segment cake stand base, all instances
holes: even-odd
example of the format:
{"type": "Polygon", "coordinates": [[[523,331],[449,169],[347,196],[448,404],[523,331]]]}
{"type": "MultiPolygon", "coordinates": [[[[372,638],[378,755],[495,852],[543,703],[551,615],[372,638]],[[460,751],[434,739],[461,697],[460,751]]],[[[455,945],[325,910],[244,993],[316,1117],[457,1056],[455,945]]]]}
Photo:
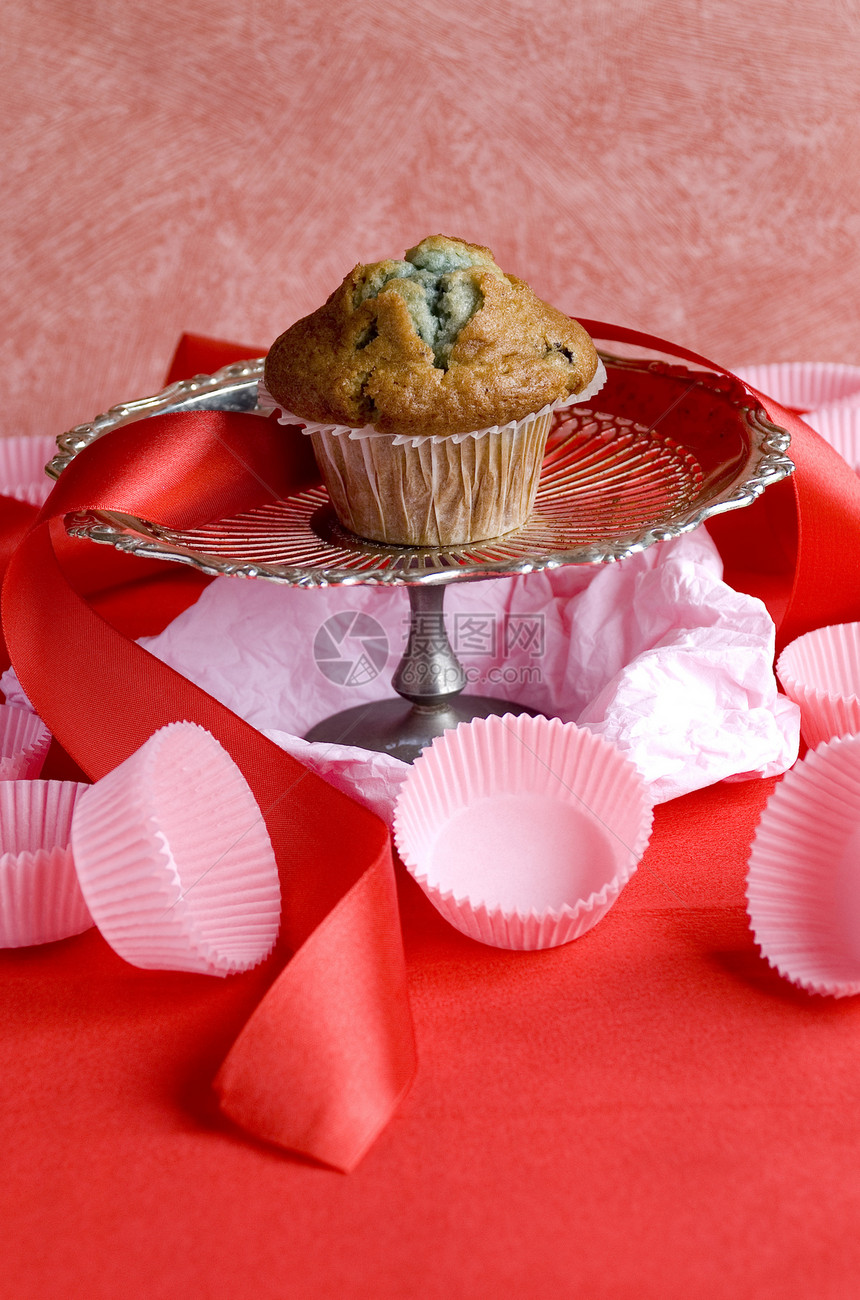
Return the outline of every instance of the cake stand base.
{"type": "Polygon", "coordinates": [[[305,738],[310,741],[346,744],[390,754],[406,762],[413,762],[422,750],[445,731],[471,719],[506,714],[535,714],[536,710],[497,698],[467,695],[455,697],[438,706],[417,705],[403,699],[390,699],[352,707],[329,717],[310,730],[305,738]]]}

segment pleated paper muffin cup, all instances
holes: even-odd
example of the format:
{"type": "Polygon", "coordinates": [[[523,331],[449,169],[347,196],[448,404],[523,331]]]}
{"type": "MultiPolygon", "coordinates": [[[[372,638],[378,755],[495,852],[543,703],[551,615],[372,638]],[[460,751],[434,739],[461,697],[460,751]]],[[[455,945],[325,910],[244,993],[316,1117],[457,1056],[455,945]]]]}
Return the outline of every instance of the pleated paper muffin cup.
{"type": "Polygon", "coordinates": [[[754,937],[767,961],[788,980],[812,993],[840,997],[860,993],[860,735],[832,739],[810,753],[786,775],[769,800],[756,832],[749,857],[747,883],[747,908],[754,937]]]}
{"type": "Polygon", "coordinates": [[[860,622],[824,627],[805,634],[788,645],[777,660],[776,672],[787,695],[800,706],[801,713],[801,734],[810,749],[834,737],[853,734],[860,730],[860,622]]]}
{"type": "Polygon", "coordinates": [[[475,720],[445,733],[418,757],[404,783],[395,807],[394,836],[402,861],[441,914],[460,931],[481,942],[501,948],[531,950],[553,947],[582,936],[606,914],[635,870],[651,835],[652,803],[645,784],[634,765],[608,741],[574,725],[542,717],[507,715],[475,720]]]}
{"type": "Polygon", "coordinates": [[[50,436],[14,436],[0,439],[0,490],[3,494],[37,506],[42,506],[55,482],[45,473],[45,465],[57,452],[56,438],[50,436]]]}
{"type": "Polygon", "coordinates": [[[92,927],[93,921],[79,886],[70,845],[72,817],[76,802],[89,786],[72,782],[23,780],[0,782],[0,948],[19,947],[49,943],[79,934],[92,927]]]}
{"type": "Polygon", "coordinates": [[[523,525],[533,507],[552,414],[536,415],[481,437],[397,444],[392,437],[354,439],[330,432],[314,432],[311,437],[317,464],[340,522],[355,535],[386,544],[438,547],[473,543],[510,532],[523,525]]]}
{"type": "Polygon", "coordinates": [[[14,781],[35,779],[40,774],[50,745],[51,737],[49,730],[36,714],[10,705],[0,705],[0,781],[14,781]]]}
{"type": "MultiPolygon", "coordinates": [[[[284,411],[281,423],[300,423],[311,437],[317,464],[341,525],[361,537],[391,545],[446,547],[477,542],[508,533],[522,526],[532,509],[539,482],[545,447],[556,409],[591,399],[605,383],[606,373],[602,361],[593,379],[582,392],[546,406],[520,420],[462,434],[409,437],[381,433],[370,426],[361,429],[313,423],[284,411]]],[[[276,405],[264,391],[263,403],[276,405]]]]}
{"type": "Polygon", "coordinates": [[[239,768],[213,737],[194,723],[173,723],[156,732],[142,748],[85,793],[75,811],[71,838],[81,887],[93,917],[106,941],[129,963],[143,968],[183,970],[222,976],[254,967],[269,954],[277,938],[280,916],[280,888],[273,850],[259,807],[239,768]]]}
{"type": "Polygon", "coordinates": [[[820,434],[838,452],[854,471],[860,473],[860,393],[844,403],[835,403],[817,410],[804,417],[805,421],[820,434]]]}

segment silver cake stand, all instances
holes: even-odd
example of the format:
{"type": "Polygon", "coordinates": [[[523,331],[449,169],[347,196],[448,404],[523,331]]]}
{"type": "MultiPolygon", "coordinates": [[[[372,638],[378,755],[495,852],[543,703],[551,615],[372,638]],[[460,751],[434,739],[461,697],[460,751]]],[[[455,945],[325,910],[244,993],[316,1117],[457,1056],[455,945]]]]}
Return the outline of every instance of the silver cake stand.
{"type": "MultiPolygon", "coordinates": [[[[448,640],[443,608],[446,584],[526,573],[568,565],[613,562],[692,529],[713,515],[748,505],[768,486],[792,473],[788,433],[773,424],[740,384],[723,376],[656,361],[623,359],[603,354],[609,378],[594,407],[572,406],[559,413],[550,436],[533,513],[523,528],[498,538],[455,549],[408,548],[363,541],[340,526],[322,486],[195,530],[173,531],[139,519],[103,512],[68,515],[67,532],[136,554],[186,564],[211,575],[237,575],[304,587],[359,584],[406,585],[412,610],[407,647],[391,681],[396,697],[342,711],[313,727],[307,739],[357,745],[411,761],[436,736],[461,721],[503,713],[532,711],[504,700],[462,693],[467,677],[448,640]]],[[[88,443],[129,422],[140,421],[159,413],[208,409],[258,413],[257,388],[264,362],[257,359],[174,384],[154,396],[123,404],[61,436],[47,471],[55,478],[88,443]]]]}

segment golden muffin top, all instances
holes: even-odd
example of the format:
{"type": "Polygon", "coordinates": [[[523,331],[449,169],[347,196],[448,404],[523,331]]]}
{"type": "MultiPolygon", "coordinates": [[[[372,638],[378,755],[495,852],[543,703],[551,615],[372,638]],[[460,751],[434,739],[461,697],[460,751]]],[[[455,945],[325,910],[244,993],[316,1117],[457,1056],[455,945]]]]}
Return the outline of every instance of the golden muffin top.
{"type": "Polygon", "coordinates": [[[405,259],[356,266],[321,308],[297,322],[276,340],[266,358],[265,383],[273,398],[292,413],[312,421],[358,427],[371,425],[382,432],[407,436],[463,433],[522,418],[547,404],[582,391],[595,374],[599,360],[591,340],[581,325],[539,299],[524,282],[501,271],[489,249],[440,234],[427,238],[406,253],[405,259]]]}

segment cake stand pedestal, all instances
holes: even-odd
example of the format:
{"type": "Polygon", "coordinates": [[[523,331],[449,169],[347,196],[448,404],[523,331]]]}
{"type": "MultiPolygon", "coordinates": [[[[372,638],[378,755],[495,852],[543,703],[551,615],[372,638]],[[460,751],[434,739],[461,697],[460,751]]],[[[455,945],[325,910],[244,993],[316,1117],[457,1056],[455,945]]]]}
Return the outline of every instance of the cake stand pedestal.
{"type": "Polygon", "coordinates": [[[409,586],[410,624],[406,649],[392,678],[392,686],[401,698],[363,704],[334,714],[313,727],[304,738],[310,741],[343,743],[389,753],[409,763],[436,737],[461,722],[493,715],[535,713],[528,707],[492,697],[461,694],[467,683],[466,675],[450,644],[444,619],[444,586],[409,586]]]}
{"type": "MultiPolygon", "coordinates": [[[[407,586],[412,609],[408,645],[391,683],[399,697],[346,710],[317,724],[308,735],[309,740],[358,745],[411,761],[434,737],[463,720],[503,713],[532,712],[508,701],[462,694],[467,678],[448,640],[443,613],[444,588],[449,582],[515,575],[568,565],[613,562],[695,528],[712,515],[751,504],[765,488],[792,473],[788,433],[776,426],[740,383],[726,376],[652,360],[622,359],[602,354],[609,375],[597,409],[576,405],[560,410],[549,438],[533,512],[522,528],[505,536],[449,549],[388,546],[359,539],[340,526],[322,486],[192,530],[178,531],[106,511],[66,516],[67,532],[131,552],[190,565],[209,575],[237,575],[304,587],[366,584],[407,586]]],[[[266,413],[258,407],[257,388],[264,364],[261,358],[175,384],[151,397],[124,404],[61,436],[48,472],[56,478],[80,450],[116,427],[137,421],[146,439],[146,417],[173,411],[212,409],[266,413]]]]}

